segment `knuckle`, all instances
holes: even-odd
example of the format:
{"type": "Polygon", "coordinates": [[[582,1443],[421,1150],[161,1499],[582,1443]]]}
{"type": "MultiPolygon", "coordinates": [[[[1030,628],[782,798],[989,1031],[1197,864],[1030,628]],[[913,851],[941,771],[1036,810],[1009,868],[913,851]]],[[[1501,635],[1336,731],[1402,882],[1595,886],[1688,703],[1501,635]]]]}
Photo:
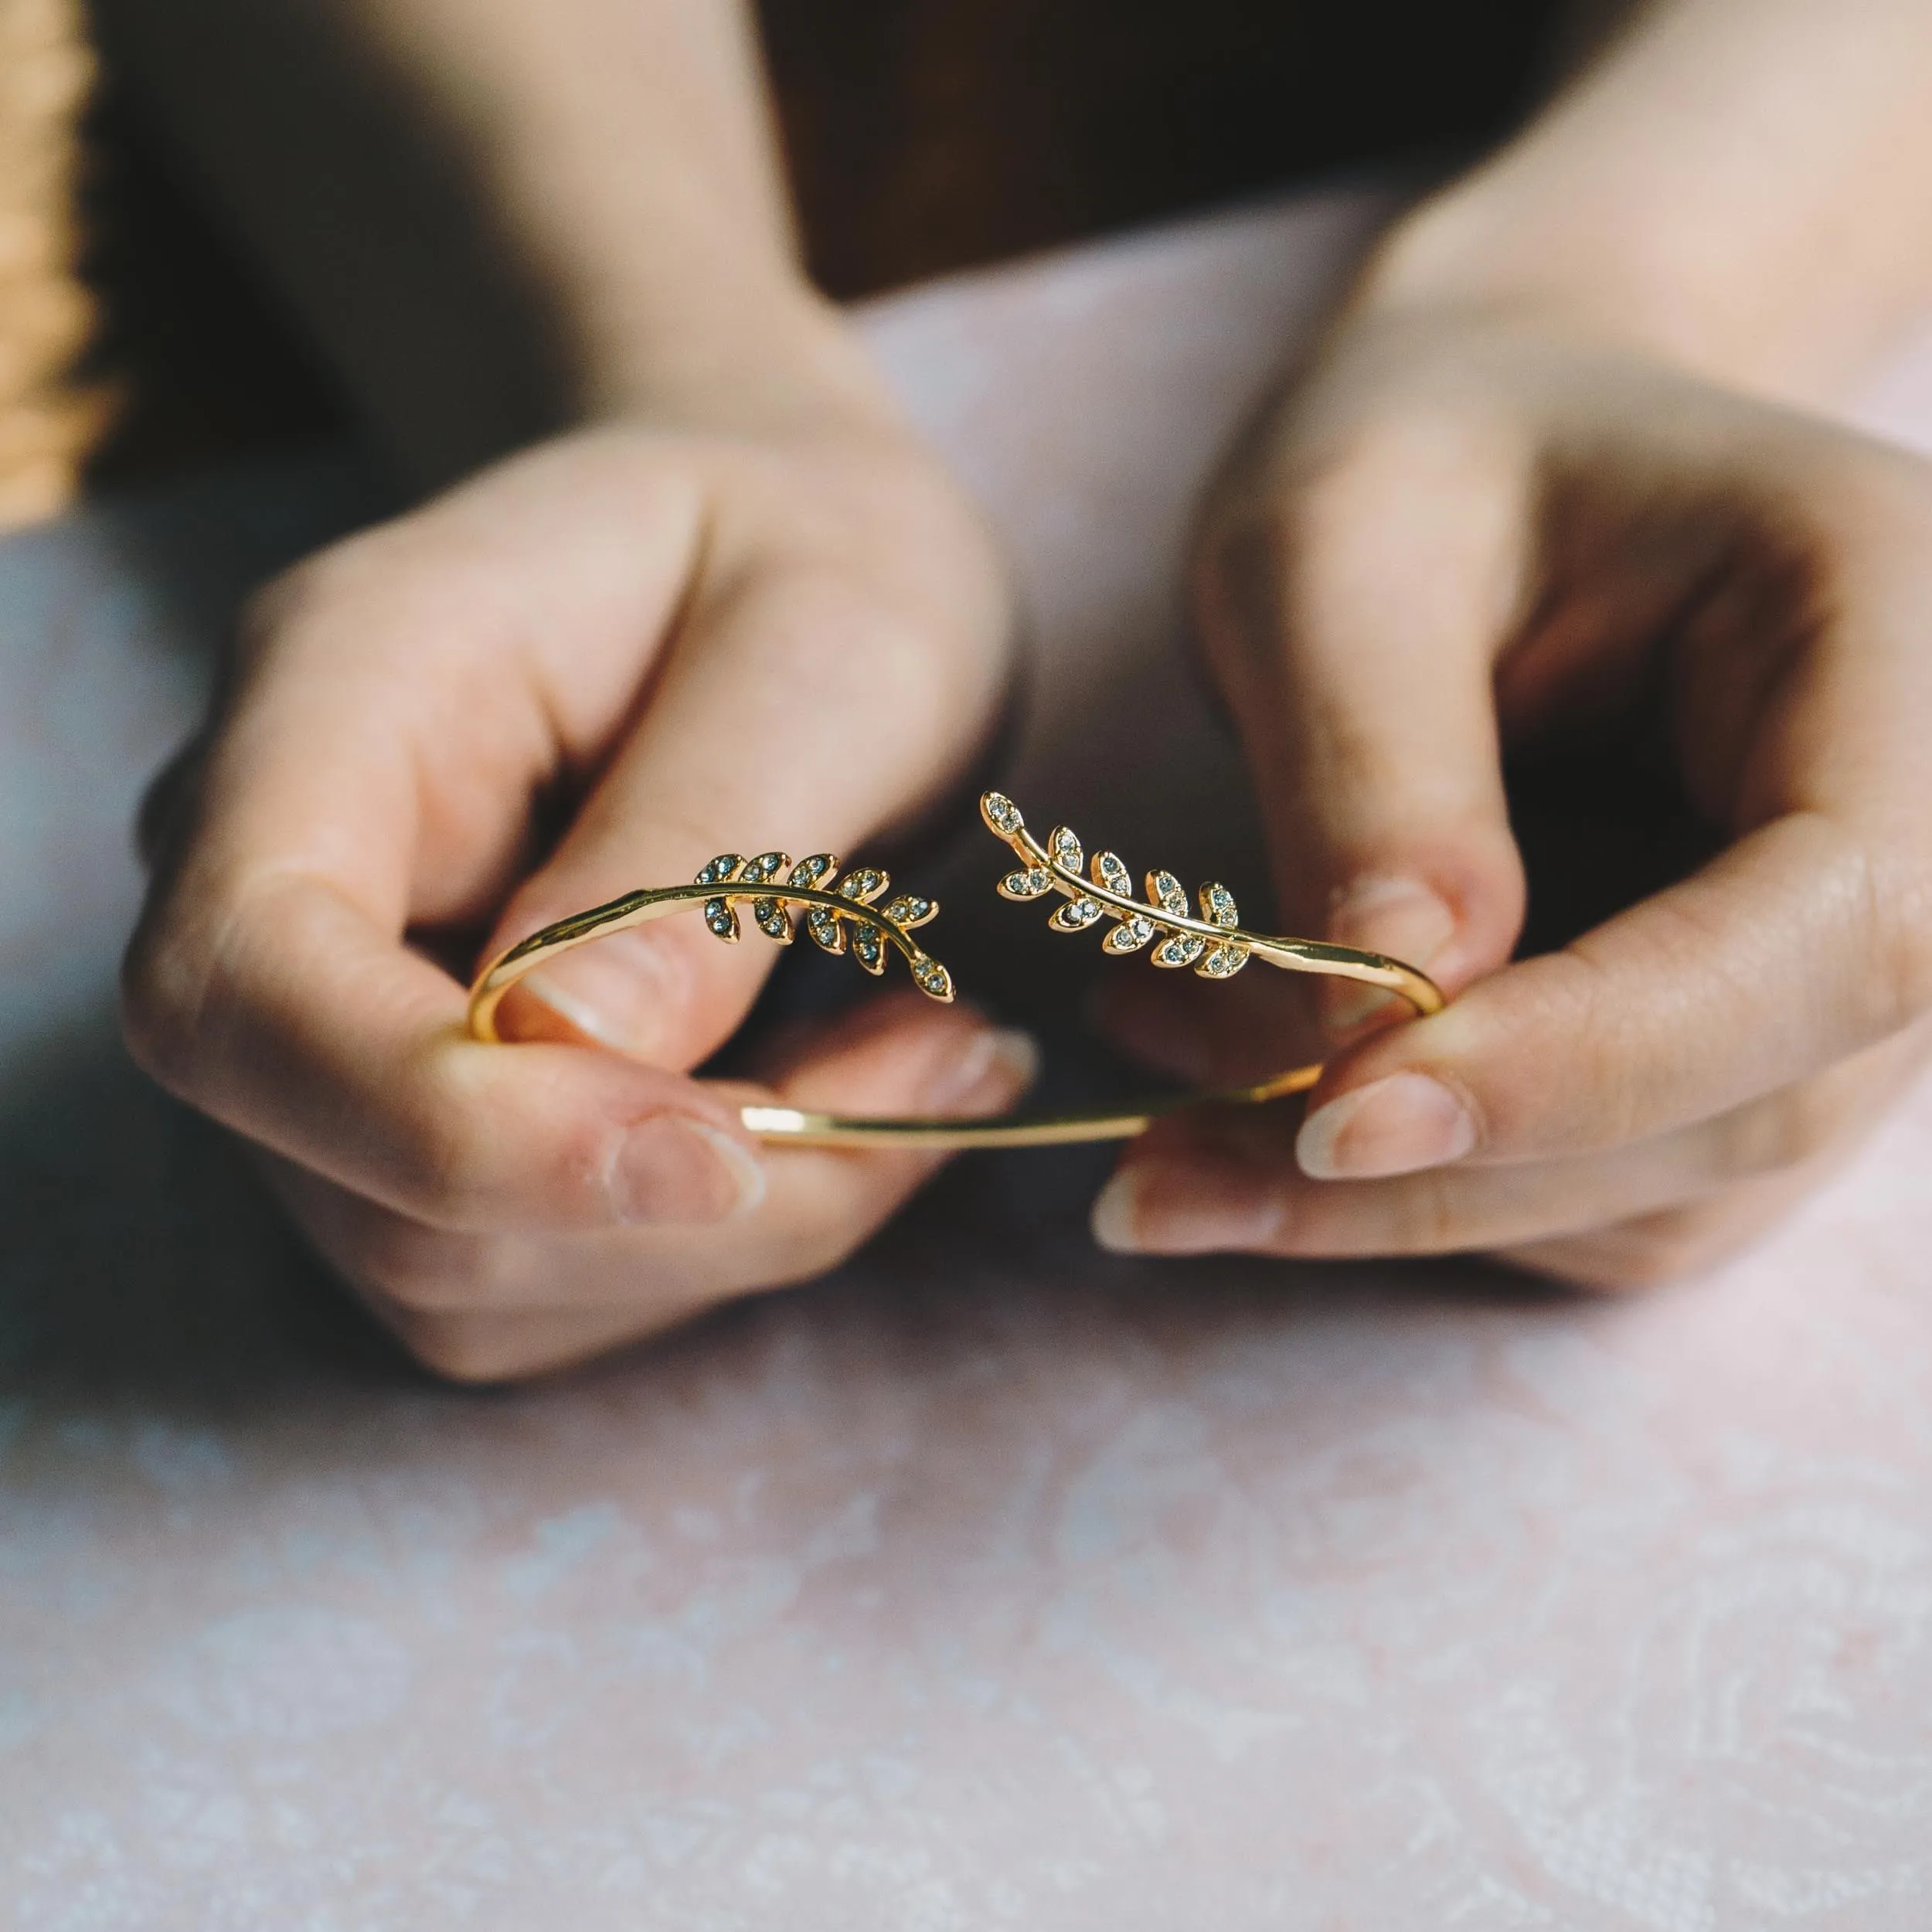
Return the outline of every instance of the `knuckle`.
{"type": "Polygon", "coordinates": [[[1638,1292],[1661,1287],[1709,1271],[1745,1247],[1757,1227],[1712,1204],[1695,1204],[1668,1210],[1597,1232],[1578,1242],[1550,1270],[1581,1285],[1612,1292],[1638,1292]]]}
{"type": "Polygon", "coordinates": [[[398,1216],[385,1216],[362,1233],[355,1272],[372,1290],[402,1310],[417,1315],[472,1312],[490,1298],[494,1273],[490,1243],[484,1239],[454,1234],[398,1216]]]}
{"type": "Polygon", "coordinates": [[[1807,1165],[1826,1151],[1840,1137],[1845,1124],[1843,1102],[1828,1083],[1813,1081],[1787,1088],[1738,1111],[1725,1126],[1719,1163],[1726,1179],[1743,1179],[1780,1173],[1807,1165]]]}
{"type": "Polygon", "coordinates": [[[166,903],[153,910],[137,930],[124,958],[120,979],[120,1020],[124,1041],[136,1063],[163,1087],[183,1097],[191,1095],[202,1059],[206,1005],[214,966],[206,943],[166,903]]]}
{"type": "Polygon", "coordinates": [[[522,1346],[516,1324],[485,1316],[447,1311],[401,1309],[392,1315],[390,1325],[410,1355],[425,1370],[441,1380],[465,1386],[485,1386],[510,1381],[531,1372],[532,1365],[522,1346]]]}

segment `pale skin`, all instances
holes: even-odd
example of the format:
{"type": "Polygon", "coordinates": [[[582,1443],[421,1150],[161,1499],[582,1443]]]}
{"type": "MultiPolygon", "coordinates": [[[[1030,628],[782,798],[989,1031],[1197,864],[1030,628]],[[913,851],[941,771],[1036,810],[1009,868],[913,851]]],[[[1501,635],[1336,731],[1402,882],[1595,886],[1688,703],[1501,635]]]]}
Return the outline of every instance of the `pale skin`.
{"type": "MultiPolygon", "coordinates": [[[[128,49],[410,474],[446,493],[302,566],[257,600],[221,705],[148,815],[155,881],[126,975],[129,1039],[162,1080],[259,1145],[277,1188],[325,1255],[430,1367],[468,1379],[533,1373],[652,1332],[719,1301],[821,1272],[869,1234],[930,1171],[913,1156],[760,1148],[724,1090],[689,1073],[742,1019],[771,956],[669,921],[570,957],[505,1004],[505,1050],[463,1038],[461,971],[543,923],[790,825],[853,855],[931,810],[968,775],[999,713],[1010,654],[1008,593],[993,546],[798,267],[745,21],[717,0],[369,0],[307,9],[185,0],[126,15],[128,49]]],[[[1932,1003],[1932,821],[1917,782],[1932,716],[1932,468],[1816,416],[1931,299],[1932,15],[1915,0],[1681,0],[1643,10],[1515,141],[1396,226],[1318,358],[1267,400],[1202,509],[1196,569],[1203,659],[1238,720],[1277,859],[1283,927],[1413,958],[1458,997],[1439,1018],[1394,1028],[1337,998],[1330,1067],[1308,1110],[1172,1123],[1128,1150],[1094,1217],[1111,1247],[1319,1255],[1486,1250],[1575,1281],[1628,1284],[1708,1264],[1753,1237],[1850,1148],[1923,1060],[1932,1003]],[[1716,855],[1555,952],[1515,962],[1525,876],[1503,805],[1501,747],[1629,710],[1652,703],[1716,855]]],[[[787,1098],[862,1112],[999,1110],[1026,1086],[1029,1049],[979,1017],[898,995],[793,1046],[763,1077],[787,1098]]],[[[1151,975],[1116,996],[1116,1027],[1191,1074],[1232,1066],[1233,1021],[1261,1026],[1251,974],[1178,1015],[1151,975]]]]}

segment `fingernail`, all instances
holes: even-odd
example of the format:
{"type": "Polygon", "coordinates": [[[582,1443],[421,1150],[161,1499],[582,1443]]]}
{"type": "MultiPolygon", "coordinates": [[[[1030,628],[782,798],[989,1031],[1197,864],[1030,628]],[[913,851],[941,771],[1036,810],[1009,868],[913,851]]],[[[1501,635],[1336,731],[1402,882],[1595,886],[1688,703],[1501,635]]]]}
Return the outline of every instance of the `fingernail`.
{"type": "Polygon", "coordinates": [[[1477,1140],[1475,1122],[1461,1100],[1443,1083],[1421,1073],[1403,1073],[1383,1078],[1331,1101],[1308,1115],[1298,1134],[1295,1152],[1304,1173],[1317,1179],[1373,1178],[1406,1173],[1442,1165],[1468,1155],[1477,1140]]]}
{"type": "Polygon", "coordinates": [[[966,1107],[978,1100],[1001,1101],[1024,1092],[1033,1083],[1039,1067],[1039,1048],[1031,1036],[1022,1030],[988,1028],[978,1032],[928,1078],[923,1104],[937,1113],[966,1107]]]}
{"type": "Polygon", "coordinates": [[[753,1153],[713,1124],[686,1115],[666,1113],[648,1116],[633,1126],[617,1151],[607,1179],[610,1197],[619,1221],[635,1225],[707,1223],[746,1214],[757,1206],[765,1192],[765,1172],[753,1153]]]}
{"type": "MultiPolygon", "coordinates": [[[[1369,875],[1358,879],[1338,896],[1331,908],[1328,936],[1333,943],[1382,953],[1417,968],[1427,967],[1453,934],[1456,923],[1452,910],[1435,892],[1418,882],[1403,877],[1369,875]]],[[[1331,1030],[1346,1032],[1394,997],[1383,989],[1335,978],[1324,982],[1321,998],[1321,1017],[1331,1030]]]]}
{"type": "Polygon", "coordinates": [[[1279,1242],[1286,1206],[1277,1192],[1257,1176],[1251,1179],[1217,1170],[1210,1175],[1142,1162],[1117,1169],[1095,1198],[1089,1221],[1096,1244],[1113,1253],[1176,1254],[1253,1250],[1279,1242]]]}
{"type": "Polygon", "coordinates": [[[525,977],[518,989],[549,1008],[579,1032],[617,1052],[648,1059],[664,1040],[667,1017],[680,1014],[688,988],[684,958],[677,951],[641,934],[620,934],[553,961],[525,977]]]}

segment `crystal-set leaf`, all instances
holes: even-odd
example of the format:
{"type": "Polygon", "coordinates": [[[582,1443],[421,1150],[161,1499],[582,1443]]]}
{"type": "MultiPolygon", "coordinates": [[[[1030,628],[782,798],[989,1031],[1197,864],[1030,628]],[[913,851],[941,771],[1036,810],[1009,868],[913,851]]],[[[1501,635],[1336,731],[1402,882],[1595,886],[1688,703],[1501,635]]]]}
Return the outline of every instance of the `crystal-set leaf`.
{"type": "Polygon", "coordinates": [[[1132,896],[1131,875],[1124,861],[1111,850],[1094,853],[1090,863],[1090,874],[1095,883],[1108,890],[1122,896],[1132,896]]]}
{"type": "Polygon", "coordinates": [[[1078,875],[1085,863],[1083,849],[1078,836],[1068,827],[1062,825],[1054,828],[1048,840],[1048,848],[1055,864],[1066,872],[1078,875]]]}
{"type": "Polygon", "coordinates": [[[1234,896],[1223,885],[1211,882],[1200,887],[1199,899],[1202,918],[1210,923],[1223,927],[1233,927],[1239,924],[1238,910],[1234,896]]]}
{"type": "Polygon", "coordinates": [[[726,883],[736,878],[746,863],[741,855],[726,854],[713,858],[696,875],[694,883],[701,885],[726,883]]]}
{"type": "Polygon", "coordinates": [[[1167,913],[1184,917],[1189,915],[1189,898],[1181,881],[1172,872],[1161,869],[1146,875],[1146,888],[1148,898],[1167,913]]]}
{"type": "Polygon", "coordinates": [[[1178,968],[1192,964],[1206,949],[1206,940],[1197,934],[1179,934],[1168,937],[1150,954],[1153,964],[1165,968],[1178,968]]]}
{"type": "Polygon", "coordinates": [[[767,896],[754,900],[752,910],[754,921],[767,936],[780,944],[791,944],[795,934],[788,910],[779,899],[767,896]]]}
{"type": "Polygon", "coordinates": [[[704,902],[703,915],[706,925],[714,935],[728,943],[736,943],[740,937],[740,927],[736,911],[724,898],[713,898],[704,902]]]}
{"type": "Polygon", "coordinates": [[[838,869],[839,860],[831,853],[820,853],[802,859],[792,869],[786,882],[790,886],[812,889],[818,887],[838,869]]]}
{"type": "Polygon", "coordinates": [[[836,889],[841,896],[863,903],[869,903],[886,891],[890,883],[889,875],[876,868],[857,868],[840,882],[836,889]]]}
{"type": "Polygon", "coordinates": [[[954,988],[947,968],[928,955],[920,954],[912,961],[910,969],[915,981],[926,995],[943,1003],[950,1003],[954,997],[954,988]]]}
{"type": "Polygon", "coordinates": [[[849,951],[861,966],[874,976],[883,975],[886,961],[886,945],[878,929],[868,923],[854,920],[846,922],[849,927],[849,951]]]}
{"type": "Polygon", "coordinates": [[[1213,946],[1195,969],[1199,976],[1221,980],[1231,977],[1243,967],[1250,956],[1248,947],[1238,942],[1229,942],[1213,946]]]}
{"type": "Polygon", "coordinates": [[[1125,955],[1139,951],[1155,937],[1156,928],[1151,921],[1144,915],[1136,914],[1120,921],[1110,930],[1103,942],[1103,951],[1112,954],[1125,955]]]}
{"type": "Polygon", "coordinates": [[[758,855],[747,861],[738,876],[741,883],[752,885],[765,883],[774,879],[791,864],[789,855],[780,851],[772,851],[758,855]]]}
{"type": "Polygon", "coordinates": [[[1083,896],[1061,903],[1049,920],[1049,929],[1063,933],[1072,933],[1083,930],[1102,917],[1105,910],[1100,902],[1089,897],[1083,896]]]}
{"type": "Polygon", "coordinates": [[[1026,900],[1040,896],[1053,888],[1053,876],[1044,868],[1035,867],[1010,872],[1000,881],[997,889],[1001,896],[1012,900],[1026,900]]]}
{"type": "Polygon", "coordinates": [[[806,923],[810,938],[824,951],[832,954],[842,954],[847,948],[845,926],[837,913],[824,906],[811,906],[807,909],[806,923]]]}
{"type": "Polygon", "coordinates": [[[982,815],[990,828],[1002,837],[1013,837],[1024,830],[1024,820],[1019,809],[1009,798],[995,791],[983,794],[980,802],[982,815]]]}
{"type": "Polygon", "coordinates": [[[917,894],[900,894],[883,906],[882,916],[890,923],[904,931],[925,924],[936,916],[939,910],[937,902],[917,894]]]}

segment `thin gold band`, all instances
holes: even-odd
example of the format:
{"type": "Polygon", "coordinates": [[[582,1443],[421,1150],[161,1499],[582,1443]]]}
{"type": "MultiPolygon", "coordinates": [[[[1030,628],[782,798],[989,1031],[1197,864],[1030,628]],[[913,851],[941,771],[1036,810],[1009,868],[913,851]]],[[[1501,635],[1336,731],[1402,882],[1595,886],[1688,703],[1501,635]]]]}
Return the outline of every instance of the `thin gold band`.
{"type": "MultiPolygon", "coordinates": [[[[496,1041],[495,1011],[509,988],[539,966],[577,947],[698,905],[719,938],[738,939],[738,909],[748,904],[761,931],[782,944],[795,932],[788,906],[804,908],[805,930],[825,951],[852,953],[869,973],[883,973],[889,950],[903,958],[920,989],[942,1003],[954,998],[951,975],[911,935],[937,912],[933,902],[904,893],[879,906],[890,883],[884,872],[859,867],[839,879],[838,861],[821,853],[793,866],[787,855],[774,852],[750,860],[728,854],[711,861],[692,883],[641,890],[544,927],[490,961],[471,986],[468,1027],[479,1041],[496,1041]]],[[[1235,923],[1233,897],[1217,885],[1200,889],[1201,918],[1187,912],[1185,893],[1168,872],[1148,874],[1147,900],[1133,898],[1124,864],[1111,853],[1097,853],[1084,876],[1079,841],[1063,826],[1043,845],[1032,836],[1010,801],[990,793],[981,802],[986,823],[1022,862],[998,889],[1011,900],[1059,896],[1051,927],[1070,934],[1111,919],[1104,949],[1121,954],[1151,946],[1156,965],[1191,966],[1203,978],[1229,978],[1253,957],[1285,971],[1346,978],[1383,988],[1405,999],[1419,1016],[1440,1010],[1444,996],[1428,976],[1402,962],[1372,951],[1252,932],[1235,923]]],[[[937,1117],[865,1117],[760,1104],[740,1109],[746,1129],[767,1141],[793,1145],[964,1148],[1046,1145],[1133,1138],[1165,1114],[1206,1103],[1257,1104],[1307,1090],[1322,1071],[1316,1063],[1285,1070],[1259,1083],[1141,1102],[1130,1107],[1056,1114],[1009,1114],[974,1119],[937,1117]]]]}

